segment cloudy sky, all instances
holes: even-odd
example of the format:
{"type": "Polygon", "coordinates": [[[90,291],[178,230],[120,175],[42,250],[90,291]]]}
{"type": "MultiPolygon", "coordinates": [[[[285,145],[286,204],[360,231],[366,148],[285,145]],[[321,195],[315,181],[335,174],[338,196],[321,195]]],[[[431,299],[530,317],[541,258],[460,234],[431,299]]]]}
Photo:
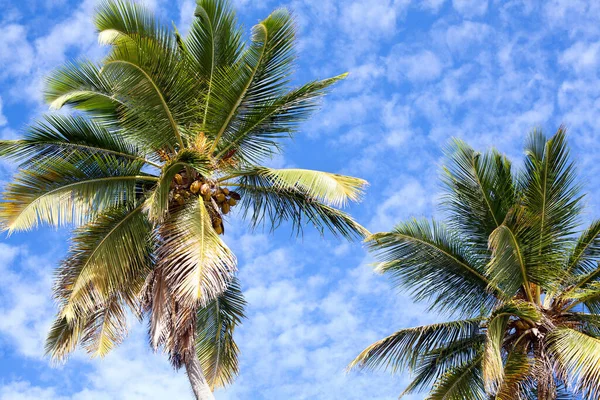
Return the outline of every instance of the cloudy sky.
{"type": "MultiPolygon", "coordinates": [[[[441,151],[451,137],[461,137],[480,149],[495,146],[519,162],[526,133],[536,126],[550,134],[565,123],[587,192],[587,217],[599,216],[600,132],[600,2],[577,0],[520,1],[480,0],[236,0],[236,7],[247,30],[277,7],[289,7],[298,19],[298,53],[297,82],[350,72],[350,76],[324,101],[322,109],[287,146],[285,155],[271,161],[271,165],[310,168],[360,176],[371,183],[362,205],[351,207],[352,214],[373,232],[388,229],[400,220],[413,216],[441,216],[436,206],[440,190],[437,179],[443,160],[441,151]]],[[[345,243],[308,232],[297,240],[284,227],[273,236],[267,232],[249,232],[240,223],[228,227],[226,239],[239,256],[241,281],[249,304],[247,320],[236,335],[241,349],[241,374],[234,385],[216,392],[217,399],[394,399],[401,392],[409,377],[374,373],[344,373],[345,366],[365,345],[400,328],[431,322],[445,317],[431,314],[392,287],[386,278],[372,274],[369,257],[359,243],[345,243]]],[[[90,360],[84,352],[76,352],[66,365],[52,366],[43,355],[43,340],[55,310],[50,294],[53,269],[68,247],[68,232],[45,229],[0,238],[0,400],[141,399],[177,399],[191,396],[184,374],[172,370],[164,356],[149,351],[144,324],[133,324],[128,340],[106,358],[90,360]]],[[[67,60],[77,58],[99,59],[103,54],[91,22],[96,0],[0,0],[0,137],[18,138],[23,126],[48,110],[41,100],[44,74],[67,60]]],[[[174,21],[183,32],[193,16],[193,0],[147,0],[163,21],[174,21]]],[[[0,163],[0,181],[8,180],[15,166],[0,163]]]]}

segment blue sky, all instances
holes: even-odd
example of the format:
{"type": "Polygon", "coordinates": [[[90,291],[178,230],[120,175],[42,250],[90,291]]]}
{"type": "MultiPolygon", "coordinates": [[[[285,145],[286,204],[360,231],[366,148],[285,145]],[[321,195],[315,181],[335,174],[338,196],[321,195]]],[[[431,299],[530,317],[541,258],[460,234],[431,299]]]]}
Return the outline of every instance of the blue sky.
{"type": "MultiPolygon", "coordinates": [[[[354,216],[372,231],[386,230],[408,216],[441,216],[436,206],[440,192],[438,181],[443,148],[453,136],[465,139],[479,149],[495,146],[519,162],[526,133],[536,126],[550,134],[564,123],[570,132],[570,142],[588,193],[586,218],[599,217],[600,129],[597,125],[600,115],[600,2],[576,0],[521,1],[451,0],[289,0],[236,0],[236,7],[247,30],[276,7],[287,6],[297,15],[299,35],[298,82],[350,72],[350,76],[324,101],[322,109],[287,146],[285,155],[270,161],[275,166],[311,168],[360,176],[371,183],[363,203],[350,209],[354,216]]],[[[302,239],[294,239],[284,227],[274,235],[248,231],[234,219],[225,238],[239,257],[240,277],[249,303],[248,318],[236,335],[241,349],[241,375],[233,386],[216,392],[217,399],[396,399],[409,377],[375,373],[344,373],[345,365],[368,344],[400,328],[432,322],[440,318],[392,288],[388,280],[371,272],[369,257],[359,243],[346,243],[322,237],[308,230],[302,239]]],[[[191,395],[184,374],[172,370],[163,354],[154,354],[148,349],[144,324],[133,323],[129,337],[122,346],[102,360],[90,360],[84,352],[76,352],[67,364],[53,368],[43,356],[43,339],[55,311],[50,294],[53,268],[67,249],[68,231],[45,229],[0,240],[0,399],[71,400],[187,398],[191,395]]],[[[0,137],[16,138],[24,125],[48,109],[40,100],[44,74],[69,59],[83,57],[98,59],[103,54],[90,20],[97,0],[70,1],[66,0],[0,0],[0,137]]],[[[191,18],[195,4],[190,0],[147,0],[164,21],[173,21],[184,31],[191,18]]],[[[15,166],[0,163],[0,181],[8,180],[15,166]]]]}

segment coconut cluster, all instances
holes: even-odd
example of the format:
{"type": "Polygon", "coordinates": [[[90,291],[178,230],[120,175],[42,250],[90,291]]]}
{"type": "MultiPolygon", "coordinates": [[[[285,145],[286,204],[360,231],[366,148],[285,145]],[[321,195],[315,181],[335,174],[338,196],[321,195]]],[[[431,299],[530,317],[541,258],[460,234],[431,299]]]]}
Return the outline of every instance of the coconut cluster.
{"type": "Polygon", "coordinates": [[[204,203],[212,205],[207,207],[211,213],[213,227],[218,234],[222,234],[224,229],[222,216],[228,214],[233,206],[235,206],[241,198],[239,194],[224,187],[220,187],[216,181],[207,180],[197,174],[188,177],[185,170],[175,175],[171,187],[170,198],[172,203],[181,206],[185,204],[187,200],[193,196],[203,197],[204,203]]]}

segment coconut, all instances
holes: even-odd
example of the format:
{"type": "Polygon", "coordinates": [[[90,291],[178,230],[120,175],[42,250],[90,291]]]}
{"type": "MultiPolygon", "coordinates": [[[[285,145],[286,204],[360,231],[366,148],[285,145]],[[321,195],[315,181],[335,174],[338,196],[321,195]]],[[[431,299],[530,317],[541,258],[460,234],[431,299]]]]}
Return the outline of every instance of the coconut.
{"type": "Polygon", "coordinates": [[[230,199],[229,197],[228,204],[231,206],[235,206],[237,204],[237,200],[235,200],[232,196],[230,199]]]}
{"type": "Polygon", "coordinates": [[[222,188],[222,192],[226,195],[228,195],[230,191],[228,191],[230,190],[226,188],[222,188]]]}
{"type": "Polygon", "coordinates": [[[201,189],[202,183],[199,181],[194,181],[190,186],[190,191],[195,194],[199,192],[201,189]]]}
{"type": "Polygon", "coordinates": [[[234,191],[230,191],[229,193],[230,197],[238,201],[241,199],[240,193],[239,195],[238,193],[234,191]]]}
{"type": "Polygon", "coordinates": [[[205,183],[201,185],[200,189],[200,193],[204,196],[209,195],[209,197],[211,192],[210,188],[210,185],[206,183],[205,183]]]}
{"type": "Polygon", "coordinates": [[[229,206],[228,202],[224,202],[221,206],[222,213],[224,214],[228,214],[230,210],[230,204],[229,206]]]}
{"type": "Polygon", "coordinates": [[[175,194],[173,198],[179,205],[183,205],[184,203],[184,199],[179,193],[175,194]]]}
{"type": "Polygon", "coordinates": [[[183,183],[183,176],[180,174],[175,174],[174,179],[177,184],[180,185],[183,183]]]}
{"type": "Polygon", "coordinates": [[[225,195],[222,193],[217,193],[215,197],[218,203],[221,203],[225,201],[225,195]]]}
{"type": "Polygon", "coordinates": [[[224,231],[223,228],[222,224],[220,224],[214,227],[215,232],[219,235],[223,234],[224,231]]]}

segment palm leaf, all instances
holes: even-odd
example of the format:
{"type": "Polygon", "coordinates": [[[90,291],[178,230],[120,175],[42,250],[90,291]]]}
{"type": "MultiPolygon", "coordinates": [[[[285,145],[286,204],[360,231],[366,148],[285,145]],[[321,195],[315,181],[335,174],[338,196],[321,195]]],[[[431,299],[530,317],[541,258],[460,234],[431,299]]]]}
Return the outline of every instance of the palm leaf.
{"type": "Polygon", "coordinates": [[[50,103],[51,109],[59,109],[66,105],[70,105],[89,114],[109,120],[116,117],[118,111],[124,107],[123,99],[118,98],[114,93],[115,82],[110,75],[102,74],[100,67],[89,61],[69,62],[49,75],[45,89],[45,100],[50,103]]]}
{"type": "MultiPolygon", "coordinates": [[[[487,320],[486,340],[485,343],[483,363],[483,377],[487,391],[493,393],[500,391],[505,381],[505,368],[511,375],[517,372],[514,368],[518,367],[520,360],[516,354],[514,361],[517,365],[513,365],[505,364],[503,356],[503,348],[509,320],[515,317],[528,322],[539,322],[542,316],[538,309],[532,303],[518,300],[513,300],[497,307],[487,320]]],[[[509,379],[508,384],[514,383],[509,379]]]]}
{"type": "Polygon", "coordinates": [[[54,321],[48,333],[45,345],[45,351],[46,355],[49,355],[54,362],[61,362],[66,360],[67,356],[75,350],[81,339],[85,325],[86,320],[81,316],[78,318],[73,320],[69,320],[64,316],[59,315],[54,321]]]}
{"type": "Polygon", "coordinates": [[[390,369],[395,372],[407,367],[415,367],[421,355],[429,353],[437,349],[446,347],[450,344],[465,339],[473,339],[479,335],[481,318],[447,322],[401,330],[371,345],[364,350],[349,364],[348,369],[357,368],[378,369],[376,368],[390,369]]]}
{"type": "Polygon", "coordinates": [[[436,382],[432,390],[426,398],[426,400],[461,400],[465,399],[482,400],[487,400],[488,398],[483,388],[483,383],[481,379],[481,361],[484,355],[480,355],[471,360],[455,368],[450,369],[441,377],[436,382]]]}
{"type": "Polygon", "coordinates": [[[21,162],[21,167],[34,167],[41,160],[47,161],[55,159],[70,160],[81,159],[94,154],[103,154],[133,160],[143,161],[151,165],[158,166],[150,161],[146,160],[136,147],[124,141],[122,137],[113,134],[102,125],[94,121],[77,116],[47,115],[43,120],[30,127],[24,139],[16,140],[0,140],[0,156],[12,159],[21,162]]]}
{"type": "Polygon", "coordinates": [[[144,6],[138,3],[116,0],[102,1],[96,11],[94,20],[99,36],[99,43],[104,44],[117,45],[123,41],[130,40],[134,41],[138,38],[143,38],[153,40],[160,43],[168,48],[174,46],[174,38],[170,31],[157,22],[153,14],[144,6]]]}
{"type": "Polygon", "coordinates": [[[0,219],[4,228],[10,232],[17,230],[27,230],[37,226],[42,222],[55,226],[62,226],[69,224],[81,225],[94,218],[98,213],[129,201],[134,201],[143,188],[142,182],[154,182],[157,178],[140,172],[143,163],[138,161],[122,160],[112,157],[102,157],[98,155],[92,155],[75,163],[58,159],[47,160],[40,172],[33,170],[23,170],[15,176],[13,182],[6,186],[0,206],[0,219]]]}
{"type": "Polygon", "coordinates": [[[566,271],[575,275],[581,275],[588,274],[597,270],[598,262],[600,259],[600,220],[595,220],[589,227],[589,228],[580,235],[574,248],[569,257],[567,264],[566,271]]]}
{"type": "Polygon", "coordinates": [[[202,369],[211,388],[221,387],[230,384],[239,372],[238,358],[239,350],[233,338],[234,329],[240,324],[244,317],[244,309],[246,305],[238,280],[234,278],[224,293],[219,296],[200,309],[197,316],[197,327],[196,350],[201,363],[202,369]]]}
{"type": "Polygon", "coordinates": [[[501,225],[490,235],[489,242],[489,247],[492,252],[492,256],[487,268],[487,273],[491,278],[492,284],[500,286],[507,293],[511,295],[516,294],[519,289],[523,289],[529,301],[533,301],[530,284],[531,274],[531,269],[528,268],[524,246],[519,239],[518,232],[506,225],[501,225]]]}
{"type": "Polygon", "coordinates": [[[400,398],[412,393],[428,389],[449,370],[456,368],[470,361],[479,356],[483,348],[485,336],[482,334],[479,335],[450,342],[447,346],[438,348],[420,355],[414,370],[415,377],[400,396],[400,398]]]}
{"type": "Polygon", "coordinates": [[[600,365],[600,340],[594,338],[572,329],[564,328],[557,328],[548,334],[548,346],[556,361],[556,367],[565,379],[576,391],[580,393],[586,398],[598,398],[600,395],[600,370],[597,365],[600,365]]]}
{"type": "Polygon", "coordinates": [[[263,167],[258,167],[253,169],[234,172],[233,177],[243,177],[244,184],[248,181],[267,181],[269,186],[277,190],[286,191],[296,191],[325,204],[336,207],[342,207],[347,205],[348,201],[360,201],[363,193],[363,189],[368,183],[361,179],[342,175],[312,170],[294,169],[275,169],[263,167]]]}
{"type": "Polygon", "coordinates": [[[447,164],[444,169],[443,181],[446,191],[443,204],[449,214],[451,226],[463,234],[465,240],[472,243],[482,254],[487,254],[487,244],[489,236],[497,227],[501,225],[510,209],[516,201],[516,192],[513,181],[510,161],[504,156],[493,150],[484,154],[476,153],[470,146],[456,138],[446,150],[447,164]]]}
{"type": "Polygon", "coordinates": [[[206,98],[202,120],[203,127],[207,124],[207,118],[213,86],[213,80],[217,72],[222,68],[235,64],[240,56],[242,48],[241,41],[241,31],[237,25],[235,15],[228,1],[222,0],[203,0],[197,2],[194,19],[184,43],[185,50],[205,86],[206,98]]]}
{"type": "Polygon", "coordinates": [[[234,256],[213,228],[212,220],[204,200],[200,197],[185,208],[174,214],[161,225],[159,232],[159,247],[157,251],[157,266],[162,269],[169,287],[177,301],[183,304],[191,306],[200,306],[205,305],[224,291],[227,287],[236,269],[236,260],[234,256]]]}
{"type": "Polygon", "coordinates": [[[76,319],[78,311],[87,314],[96,310],[96,302],[106,303],[105,310],[99,310],[98,318],[104,319],[103,313],[115,314],[120,312],[110,299],[117,294],[135,310],[139,291],[150,269],[150,250],[148,244],[151,231],[151,227],[142,211],[143,203],[136,205],[130,205],[109,210],[100,215],[90,223],[79,228],[75,233],[69,255],[62,263],[57,273],[57,281],[54,294],[61,302],[61,315],[66,316],[69,321],[76,319]]]}
{"type": "MultiPolygon", "coordinates": [[[[305,224],[311,224],[322,233],[326,228],[335,236],[342,236],[349,239],[356,238],[362,238],[370,233],[345,213],[333,207],[322,203],[300,186],[288,187],[282,187],[271,179],[259,174],[247,174],[241,176],[237,184],[233,185],[241,196],[240,208],[244,218],[249,218],[252,227],[256,227],[268,221],[272,230],[279,226],[282,222],[288,221],[292,223],[292,228],[296,233],[301,233],[305,224]]],[[[345,187],[353,193],[358,193],[358,186],[364,181],[355,179],[354,185],[355,189],[351,189],[348,180],[334,184],[337,194],[327,196],[334,198],[340,194],[340,188],[345,187]]]]}
{"type": "Polygon", "coordinates": [[[265,20],[252,28],[252,44],[246,49],[241,57],[241,61],[231,68],[224,68],[214,75],[212,82],[211,101],[208,107],[208,120],[212,122],[207,127],[214,140],[211,150],[216,150],[222,145],[221,138],[230,134],[226,131],[239,122],[240,113],[271,100],[283,94],[293,59],[294,28],[292,20],[288,12],[282,9],[274,12],[265,20]]]}
{"type": "Polygon", "coordinates": [[[310,82],[281,96],[275,98],[246,111],[241,122],[223,138],[224,145],[220,146],[217,158],[221,158],[233,153],[233,157],[243,162],[256,162],[279,151],[278,139],[290,136],[294,133],[301,122],[309,118],[313,111],[317,109],[321,97],[326,94],[329,87],[340,80],[345,78],[348,74],[343,74],[338,76],[320,81],[310,82]]]}
{"type": "Polygon", "coordinates": [[[117,345],[121,343],[127,334],[127,320],[125,312],[118,295],[112,295],[96,310],[88,316],[88,321],[86,325],[82,341],[87,351],[94,356],[104,357],[117,345]]]}
{"type": "MultiPolygon", "coordinates": [[[[540,131],[532,131],[526,149],[525,167],[520,179],[521,191],[523,195],[522,203],[532,237],[527,240],[526,245],[529,250],[527,260],[531,275],[539,277],[546,276],[551,280],[562,278],[561,263],[564,259],[565,250],[577,224],[581,208],[581,197],[579,193],[579,186],[575,182],[575,174],[574,165],[570,158],[564,128],[561,127],[553,137],[547,140],[540,131]]],[[[539,283],[546,286],[549,283],[539,283]]]]}
{"type": "Polygon", "coordinates": [[[478,314],[481,310],[494,305],[496,301],[496,296],[503,296],[501,292],[493,286],[491,281],[486,275],[483,266],[478,264],[478,258],[473,256],[469,248],[463,245],[459,237],[439,223],[422,220],[415,220],[396,226],[391,232],[374,234],[366,240],[370,249],[377,251],[376,256],[380,262],[377,267],[378,271],[389,274],[399,286],[410,291],[415,301],[430,300],[433,308],[444,311],[463,312],[470,314],[478,314]]]}

